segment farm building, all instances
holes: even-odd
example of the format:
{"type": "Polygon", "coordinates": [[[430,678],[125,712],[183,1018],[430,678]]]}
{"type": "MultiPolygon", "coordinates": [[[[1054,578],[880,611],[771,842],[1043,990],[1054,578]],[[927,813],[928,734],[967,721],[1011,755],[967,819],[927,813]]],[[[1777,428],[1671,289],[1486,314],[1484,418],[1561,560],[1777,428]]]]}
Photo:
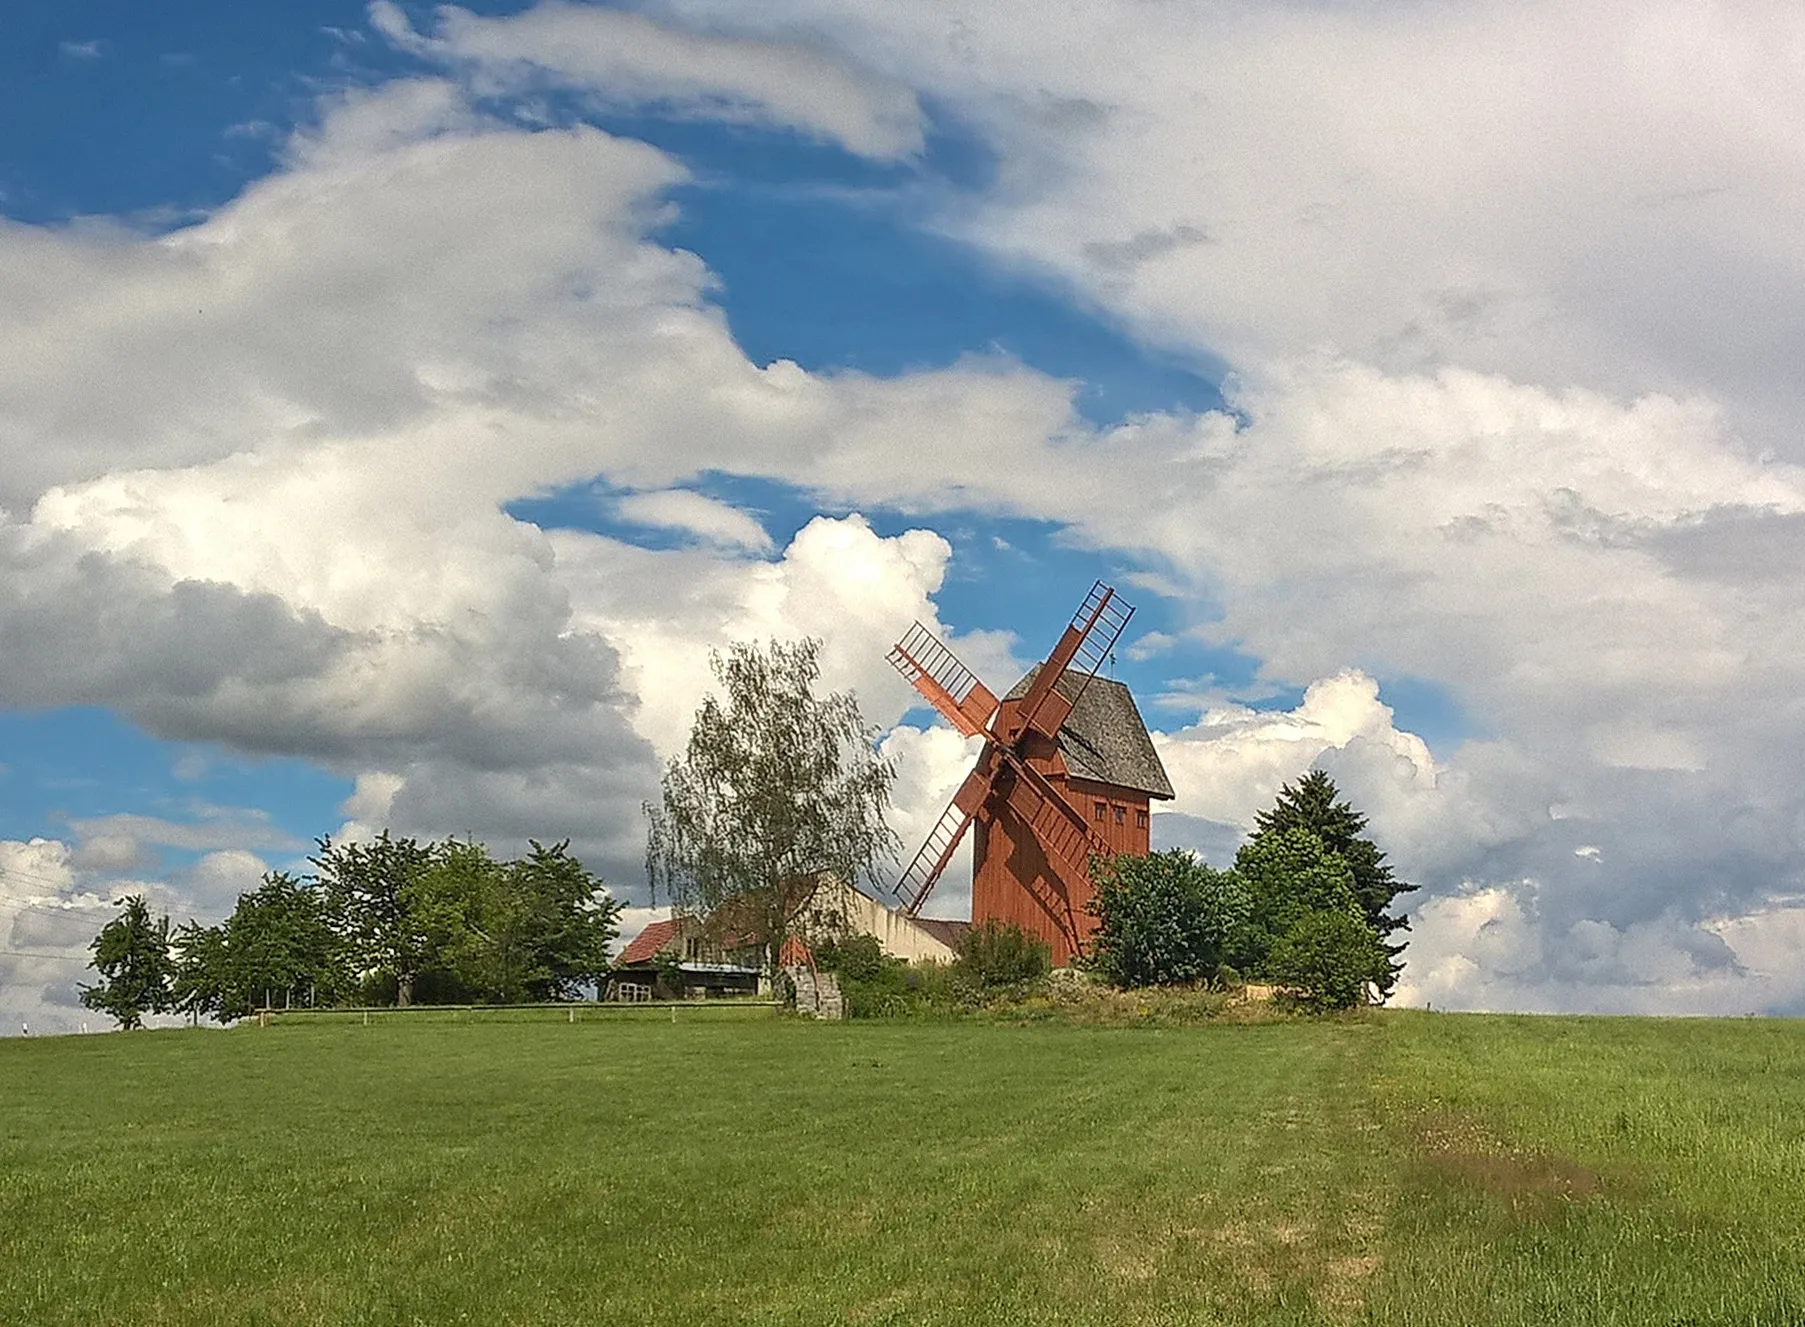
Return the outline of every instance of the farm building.
{"type": "MultiPolygon", "coordinates": [[[[651,923],[623,950],[612,971],[604,993],[608,999],[648,999],[659,984],[661,954],[667,969],[671,958],[677,959],[685,996],[718,997],[751,994],[763,989],[763,951],[724,945],[709,940],[710,927],[696,917],[676,917],[651,923]]],[[[824,873],[817,883],[817,895],[802,929],[818,934],[834,932],[875,936],[885,954],[907,961],[952,962],[968,923],[906,916],[831,874],[824,873]]]]}

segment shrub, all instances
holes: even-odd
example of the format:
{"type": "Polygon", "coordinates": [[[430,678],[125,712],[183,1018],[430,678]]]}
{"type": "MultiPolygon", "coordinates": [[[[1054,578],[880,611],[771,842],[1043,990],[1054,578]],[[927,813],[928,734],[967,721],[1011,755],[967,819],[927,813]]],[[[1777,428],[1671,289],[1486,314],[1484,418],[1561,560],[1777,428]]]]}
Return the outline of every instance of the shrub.
{"type": "Polygon", "coordinates": [[[869,982],[881,979],[887,963],[894,964],[897,960],[887,958],[877,937],[867,934],[855,934],[821,941],[813,950],[817,969],[835,972],[843,981],[869,982]]]}
{"type": "Polygon", "coordinates": [[[1235,873],[1214,870],[1186,850],[1176,849],[1140,857],[1099,858],[1094,866],[1098,889],[1090,909],[1100,922],[1092,943],[1092,969],[1120,987],[1184,984],[1215,980],[1221,975],[1229,948],[1246,924],[1251,906],[1247,890],[1235,873]]]}
{"type": "Polygon", "coordinates": [[[1267,966],[1272,979],[1290,989],[1298,1003],[1314,1009],[1346,1009],[1362,1002],[1368,983],[1381,983],[1390,972],[1389,957],[1374,930],[1357,911],[1349,910],[1316,912],[1300,917],[1272,946],[1267,966]]]}
{"type": "Polygon", "coordinates": [[[1050,948],[1044,941],[1025,932],[1016,924],[999,922],[993,918],[973,925],[960,942],[955,967],[958,976],[982,989],[989,989],[1026,983],[1046,976],[1051,971],[1050,948]]]}

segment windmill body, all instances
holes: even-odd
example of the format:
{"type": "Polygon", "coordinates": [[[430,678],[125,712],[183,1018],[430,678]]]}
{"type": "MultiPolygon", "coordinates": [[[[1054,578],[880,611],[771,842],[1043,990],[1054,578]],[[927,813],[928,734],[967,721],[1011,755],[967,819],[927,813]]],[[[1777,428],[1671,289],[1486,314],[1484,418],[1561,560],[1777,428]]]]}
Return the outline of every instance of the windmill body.
{"type": "Polygon", "coordinates": [[[891,660],[944,717],[963,733],[987,739],[977,762],[897,885],[906,912],[918,911],[968,829],[974,834],[972,920],[1010,922],[1047,941],[1057,966],[1083,953],[1096,922],[1087,909],[1094,892],[1088,864],[1093,855],[1144,854],[1150,850],[1150,800],[1171,798],[1172,789],[1127,686],[1096,675],[1134,610],[1098,582],[1048,657],[999,700],[919,624],[892,651],[891,660]]]}

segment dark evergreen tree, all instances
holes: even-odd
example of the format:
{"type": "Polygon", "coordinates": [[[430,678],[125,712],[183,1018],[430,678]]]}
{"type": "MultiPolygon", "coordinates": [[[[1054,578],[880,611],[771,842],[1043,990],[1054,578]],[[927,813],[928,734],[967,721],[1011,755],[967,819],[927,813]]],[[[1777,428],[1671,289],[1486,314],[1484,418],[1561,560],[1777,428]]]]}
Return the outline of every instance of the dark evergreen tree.
{"type": "Polygon", "coordinates": [[[1390,993],[1402,964],[1395,961],[1406,945],[1402,939],[1392,944],[1389,937],[1408,928],[1408,917],[1389,912],[1393,901],[1400,894],[1414,890],[1418,886],[1398,879],[1375,844],[1363,835],[1368,819],[1341,799],[1333,780],[1322,770],[1312,770],[1295,784],[1282,787],[1273,809],[1257,814],[1255,840],[1299,828],[1313,833],[1347,864],[1353,878],[1354,894],[1367,921],[1384,946],[1389,976],[1379,984],[1382,996],[1390,993]]]}

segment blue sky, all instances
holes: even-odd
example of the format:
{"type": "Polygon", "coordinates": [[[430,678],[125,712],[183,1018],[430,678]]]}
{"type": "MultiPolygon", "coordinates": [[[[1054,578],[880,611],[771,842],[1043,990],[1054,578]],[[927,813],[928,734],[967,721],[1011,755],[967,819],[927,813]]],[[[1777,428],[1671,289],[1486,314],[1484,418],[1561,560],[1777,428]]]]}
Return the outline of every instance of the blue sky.
{"type": "MultiPolygon", "coordinates": [[[[1805,995],[1781,979],[1802,939],[1805,792],[1791,773],[1791,591],[1760,568],[1785,563],[1805,514],[1800,458],[1791,180],[1759,124],[1805,126],[1805,109],[1777,91],[1764,121],[1730,113],[1747,88],[1720,71],[1769,68],[1799,17],[1782,5],[1710,30],[1722,59],[1699,67],[1685,6],[1636,19],[1591,2],[1528,17],[1502,0],[1465,0],[1416,17],[1234,3],[870,7],[828,0],[430,7],[375,5],[15,5],[1,57],[0,559],[0,882],[31,917],[149,887],[172,910],[215,914],[262,869],[298,865],[314,836],[346,830],[573,838],[636,902],[637,810],[706,680],[705,651],[745,633],[821,635],[831,683],[858,687],[899,761],[904,836],[943,801],[959,761],[881,664],[884,644],[924,615],[1000,687],[1037,656],[1097,577],[1140,606],[1113,666],[1137,693],[1179,789],[1161,837],[1221,854],[1280,783],[1322,763],[1370,814],[1381,842],[1425,892],[1404,998],[1518,1008],[1782,1009],[1805,995]],[[1551,59],[1561,49],[1675,51],[1606,87],[1551,59]]],[[[0,1001],[53,999],[37,975],[0,972],[0,1001]]]]}

